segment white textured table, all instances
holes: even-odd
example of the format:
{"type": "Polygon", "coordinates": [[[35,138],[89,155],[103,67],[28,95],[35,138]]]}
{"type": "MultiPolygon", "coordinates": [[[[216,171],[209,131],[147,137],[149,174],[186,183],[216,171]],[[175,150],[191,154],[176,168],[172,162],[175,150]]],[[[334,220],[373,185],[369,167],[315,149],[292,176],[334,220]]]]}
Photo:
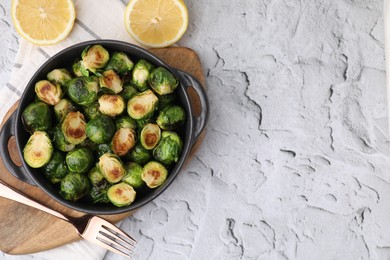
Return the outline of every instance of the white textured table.
{"type": "MultiPolygon", "coordinates": [[[[376,0],[315,0],[213,1],[187,1],[190,14],[189,29],[180,44],[193,48],[200,54],[207,77],[211,107],[211,115],[204,144],[186,170],[182,172],[172,186],[157,199],[141,209],[132,217],[125,220],[126,229],[139,240],[138,259],[308,259],[390,259],[390,154],[387,124],[383,24],[383,2],[376,0]]],[[[9,12],[10,3],[2,1],[0,5],[0,86],[4,86],[9,77],[19,38],[13,30],[9,12]]],[[[0,255],[4,259],[31,259],[27,256],[11,257],[0,255]]],[[[105,259],[122,259],[109,253],[105,259]]]]}

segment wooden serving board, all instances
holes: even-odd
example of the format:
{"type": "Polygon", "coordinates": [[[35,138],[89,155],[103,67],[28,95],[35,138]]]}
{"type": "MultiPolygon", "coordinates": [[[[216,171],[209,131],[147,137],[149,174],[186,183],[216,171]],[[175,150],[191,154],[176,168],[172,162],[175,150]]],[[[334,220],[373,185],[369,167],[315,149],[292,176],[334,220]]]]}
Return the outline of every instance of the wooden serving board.
{"type": "MultiPolygon", "coordinates": [[[[71,225],[48,214],[22,204],[2,198],[0,198],[0,250],[8,254],[28,254],[42,251],[57,247],[80,239],[71,225]]],[[[205,80],[201,64],[198,56],[192,49],[181,47],[168,47],[170,48],[156,49],[149,50],[171,66],[188,72],[195,76],[205,87],[205,80]]],[[[83,213],[67,208],[58,203],[38,188],[25,183],[18,180],[9,173],[4,165],[2,160],[0,160],[0,179],[4,182],[40,202],[62,213],[75,217],[84,215],[83,213]]],[[[17,151],[15,139],[13,137],[9,140],[8,147],[9,151],[13,160],[17,165],[21,165],[21,160],[17,151]]],[[[129,216],[131,212],[121,214],[100,216],[114,223],[115,223],[129,216]]],[[[190,92],[190,97],[196,114],[200,113],[201,109],[199,100],[195,92],[190,92]]],[[[4,119],[2,125],[17,108],[17,102],[8,112],[4,119]]],[[[191,152],[193,153],[200,144],[199,140],[191,152]]]]}

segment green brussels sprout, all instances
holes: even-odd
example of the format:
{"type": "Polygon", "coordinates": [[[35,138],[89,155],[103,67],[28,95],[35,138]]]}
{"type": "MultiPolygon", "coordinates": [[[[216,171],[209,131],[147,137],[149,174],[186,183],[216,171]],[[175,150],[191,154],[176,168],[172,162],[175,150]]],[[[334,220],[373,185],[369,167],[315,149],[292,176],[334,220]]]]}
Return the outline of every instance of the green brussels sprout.
{"type": "Polygon", "coordinates": [[[168,172],[166,168],[161,164],[158,162],[152,161],[148,163],[143,167],[143,171],[141,177],[142,179],[146,184],[149,188],[155,188],[163,184],[168,176],[168,172]]]}
{"type": "Polygon", "coordinates": [[[92,187],[87,195],[88,198],[91,203],[92,201],[92,204],[103,203],[108,203],[111,201],[108,199],[107,192],[108,188],[110,187],[106,181],[105,184],[98,186],[92,186],[92,187]]]}
{"type": "Polygon", "coordinates": [[[169,94],[174,92],[174,91],[177,87],[179,83],[178,79],[170,72],[166,69],[162,67],[159,67],[152,71],[152,72],[148,80],[149,83],[154,92],[155,92],[160,95],[164,95],[169,94]]]}
{"type": "Polygon", "coordinates": [[[141,189],[145,184],[143,180],[142,179],[143,167],[139,164],[134,162],[130,162],[125,165],[126,174],[123,178],[122,181],[130,185],[134,188],[137,189],[141,189]]]}
{"type": "Polygon", "coordinates": [[[151,115],[151,116],[137,120],[136,119],[136,124],[138,129],[143,129],[146,124],[151,123],[155,123],[155,119],[153,115],[151,115]]]}
{"type": "Polygon", "coordinates": [[[89,192],[90,188],[90,184],[87,176],[79,173],[69,173],[61,180],[60,187],[60,194],[64,199],[72,201],[76,201],[85,196],[89,192]]]}
{"type": "Polygon", "coordinates": [[[158,125],[156,124],[151,124],[149,123],[145,125],[141,132],[140,139],[140,141],[143,147],[148,150],[152,150],[157,145],[160,140],[161,136],[161,131],[158,125]]]}
{"type": "Polygon", "coordinates": [[[173,130],[180,126],[184,124],[186,117],[185,110],[181,107],[177,105],[167,105],[160,111],[156,120],[156,122],[161,129],[166,130],[173,130]]]}
{"type": "Polygon", "coordinates": [[[58,122],[62,122],[63,120],[69,112],[73,112],[77,111],[77,107],[70,101],[68,99],[62,98],[54,107],[54,113],[56,118],[58,122]]]}
{"type": "Polygon", "coordinates": [[[40,80],[42,81],[38,81],[35,85],[35,91],[36,93],[38,98],[49,105],[53,105],[57,104],[60,100],[62,98],[63,94],[62,90],[59,84],[50,82],[51,81],[45,80],[40,80]]]}
{"type": "Polygon", "coordinates": [[[137,89],[133,86],[131,84],[127,84],[123,86],[123,89],[121,93],[119,94],[121,95],[123,99],[127,101],[133,97],[137,94],[139,93],[137,89]]]}
{"type": "Polygon", "coordinates": [[[104,68],[109,60],[110,56],[108,51],[100,45],[92,45],[94,46],[89,46],[85,48],[81,55],[82,59],[82,64],[85,68],[94,73],[96,73],[97,69],[99,69],[104,68]]]}
{"type": "Polygon", "coordinates": [[[158,110],[160,110],[166,106],[166,105],[174,103],[177,99],[177,95],[176,92],[172,92],[174,93],[163,95],[157,95],[157,96],[159,100],[158,110]]]}
{"type": "Polygon", "coordinates": [[[152,155],[150,151],[145,149],[142,145],[143,144],[137,143],[139,144],[136,144],[132,151],[131,151],[129,155],[129,159],[133,161],[142,165],[143,165],[152,159],[152,155]]]}
{"type": "Polygon", "coordinates": [[[67,93],[71,100],[77,104],[80,105],[85,106],[89,106],[96,102],[98,96],[97,96],[99,88],[98,87],[98,83],[96,78],[94,77],[79,77],[73,79],[68,83],[67,88],[67,93]]]}
{"type": "Polygon", "coordinates": [[[129,128],[119,128],[121,129],[117,130],[113,138],[112,139],[111,146],[114,153],[119,156],[124,156],[128,154],[130,150],[134,147],[135,143],[135,131],[129,128]]]}
{"type": "Polygon", "coordinates": [[[73,144],[69,144],[66,140],[64,135],[59,126],[55,126],[57,127],[54,127],[52,132],[53,136],[53,143],[55,148],[63,152],[68,152],[74,149],[75,147],[75,145],[73,144]]]}
{"type": "Polygon", "coordinates": [[[97,157],[99,158],[105,154],[108,153],[113,153],[113,152],[110,145],[108,144],[99,144],[97,147],[97,157]]]}
{"type": "Polygon", "coordinates": [[[150,72],[153,70],[154,66],[150,63],[145,60],[141,59],[135,65],[132,74],[132,83],[137,87],[140,92],[144,91],[148,89],[148,87],[147,83],[150,76],[150,72]]]}
{"type": "Polygon", "coordinates": [[[99,107],[99,103],[97,102],[89,106],[85,107],[84,108],[84,114],[88,120],[91,120],[95,118],[96,116],[103,115],[100,111],[99,107]]]}
{"type": "Polygon", "coordinates": [[[98,167],[96,166],[95,165],[88,173],[88,177],[92,185],[96,186],[100,186],[105,183],[106,183],[106,181],[103,175],[100,171],[98,167]]]}
{"type": "Polygon", "coordinates": [[[109,116],[114,117],[121,114],[125,109],[126,105],[122,97],[118,95],[109,95],[105,94],[100,97],[98,101],[99,103],[99,109],[101,113],[109,116]]]}
{"type": "Polygon", "coordinates": [[[115,118],[115,123],[117,131],[118,130],[121,128],[129,128],[135,130],[136,130],[137,127],[136,122],[134,119],[127,115],[122,115],[122,116],[115,118]]]}
{"type": "Polygon", "coordinates": [[[50,138],[46,132],[42,131],[36,131],[31,135],[26,144],[23,150],[23,156],[25,161],[30,167],[35,168],[39,168],[47,164],[50,160],[52,156],[53,152],[53,147],[50,138]]]}
{"type": "Polygon", "coordinates": [[[51,112],[49,107],[46,103],[42,102],[35,102],[37,103],[32,103],[27,106],[23,112],[21,118],[26,131],[32,133],[36,131],[45,131],[51,128],[52,127],[51,112]]]}
{"type": "Polygon", "coordinates": [[[102,156],[99,159],[98,165],[99,169],[103,175],[109,183],[115,183],[119,182],[123,178],[126,173],[126,171],[123,166],[122,162],[119,159],[115,154],[114,154],[107,153],[102,156]]]}
{"type": "Polygon", "coordinates": [[[55,83],[56,83],[64,87],[72,78],[72,76],[68,70],[63,68],[59,69],[55,69],[48,73],[47,75],[47,79],[52,82],[55,83]]]}
{"type": "Polygon", "coordinates": [[[110,186],[107,192],[107,196],[111,203],[118,207],[128,206],[129,205],[135,200],[136,194],[135,190],[128,184],[123,182],[110,186]]]}
{"type": "Polygon", "coordinates": [[[103,144],[109,142],[112,138],[115,133],[115,126],[113,121],[110,117],[103,115],[99,116],[97,116],[93,119],[88,122],[86,128],[86,135],[94,142],[98,144],[103,144]]]}
{"type": "Polygon", "coordinates": [[[126,54],[122,52],[114,52],[111,56],[111,57],[106,67],[104,68],[107,70],[111,69],[115,70],[118,74],[124,74],[124,73],[129,71],[133,68],[134,64],[126,54]]]}
{"type": "Polygon", "coordinates": [[[128,101],[127,107],[127,111],[130,117],[134,118],[135,119],[142,119],[148,117],[152,115],[156,109],[158,104],[158,99],[156,95],[150,90],[146,90],[146,91],[140,93],[136,95],[128,101]]]}
{"type": "Polygon", "coordinates": [[[88,77],[89,76],[89,72],[83,65],[81,61],[82,60],[77,60],[79,61],[75,61],[72,66],[72,70],[75,76],[78,77],[84,76],[88,77]]]}
{"type": "Polygon", "coordinates": [[[43,171],[46,177],[47,178],[53,183],[59,183],[68,173],[67,164],[66,166],[65,156],[61,152],[55,151],[52,156],[49,162],[44,166],[43,171]]]}
{"type": "Polygon", "coordinates": [[[65,138],[65,139],[68,143],[76,145],[81,143],[87,138],[86,133],[86,124],[85,119],[83,114],[78,111],[76,112],[72,112],[68,113],[61,125],[61,129],[65,138]]]}
{"type": "Polygon", "coordinates": [[[94,158],[92,153],[89,149],[85,148],[78,148],[74,150],[67,153],[66,158],[66,163],[70,172],[81,173],[85,173],[89,171],[92,167],[94,162],[94,158]]]}
{"type": "Polygon", "coordinates": [[[155,148],[153,151],[153,155],[156,160],[167,166],[171,165],[173,163],[178,161],[180,157],[182,151],[183,145],[183,143],[181,139],[175,132],[167,131],[163,131],[161,137],[161,139],[159,143],[155,148]]]}
{"type": "Polygon", "coordinates": [[[99,77],[99,84],[103,91],[103,92],[113,94],[111,93],[116,94],[120,93],[123,89],[121,80],[114,70],[107,70],[102,73],[102,76],[99,77]]]}

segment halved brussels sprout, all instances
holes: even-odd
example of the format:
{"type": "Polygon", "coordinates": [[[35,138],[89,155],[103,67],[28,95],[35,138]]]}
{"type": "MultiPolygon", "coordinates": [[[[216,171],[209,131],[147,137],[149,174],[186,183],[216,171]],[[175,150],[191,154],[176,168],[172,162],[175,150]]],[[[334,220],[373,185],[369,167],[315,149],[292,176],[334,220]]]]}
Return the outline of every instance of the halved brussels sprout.
{"type": "Polygon", "coordinates": [[[100,112],[104,114],[109,116],[114,117],[121,114],[125,109],[125,103],[122,97],[118,95],[107,95],[107,94],[101,96],[98,101],[99,102],[99,106],[100,112]]]}
{"type": "Polygon", "coordinates": [[[52,82],[57,83],[62,86],[64,86],[72,79],[72,75],[70,73],[67,69],[62,68],[60,69],[55,69],[48,73],[47,75],[47,79],[52,82]]]}
{"type": "Polygon", "coordinates": [[[153,155],[156,160],[167,166],[171,165],[173,163],[178,161],[180,157],[182,151],[183,145],[183,143],[181,139],[175,132],[168,131],[164,131],[163,130],[161,139],[159,143],[153,151],[153,155]]]}
{"type": "Polygon", "coordinates": [[[129,156],[129,159],[133,161],[142,165],[146,163],[152,159],[152,155],[150,151],[145,149],[142,145],[141,143],[137,143],[131,152],[129,156]]]}
{"type": "Polygon", "coordinates": [[[147,82],[150,76],[150,74],[154,67],[153,65],[145,60],[142,59],[138,61],[134,67],[132,74],[132,83],[137,87],[139,91],[144,91],[148,89],[147,82]]]}
{"type": "Polygon", "coordinates": [[[127,174],[123,177],[122,181],[127,183],[133,187],[133,188],[138,189],[142,188],[145,184],[143,180],[142,179],[143,167],[139,164],[134,162],[130,162],[126,164],[125,167],[127,174]]]}
{"type": "Polygon", "coordinates": [[[72,101],[79,105],[86,106],[92,105],[97,100],[98,96],[97,96],[99,88],[98,87],[97,77],[79,77],[73,79],[68,83],[67,88],[67,93],[69,97],[70,97],[72,101]]]}
{"type": "Polygon", "coordinates": [[[121,92],[123,90],[121,78],[118,76],[114,70],[107,70],[102,73],[102,76],[99,77],[99,84],[103,91],[105,91],[107,93],[112,93],[117,94],[121,92]]]}
{"type": "Polygon", "coordinates": [[[92,186],[87,196],[90,202],[91,200],[92,204],[103,203],[108,203],[111,201],[108,199],[107,192],[108,188],[110,187],[108,183],[106,181],[104,184],[97,186],[92,186]]]}
{"type": "Polygon", "coordinates": [[[43,171],[46,177],[47,178],[53,183],[59,183],[68,173],[68,171],[65,159],[65,155],[60,152],[56,151],[55,151],[52,156],[49,162],[44,166],[43,171]]]}
{"type": "Polygon", "coordinates": [[[127,107],[127,111],[130,116],[135,119],[140,119],[145,118],[153,114],[157,107],[158,103],[158,99],[156,95],[150,90],[146,90],[146,91],[140,93],[136,95],[128,101],[127,107]]]}
{"type": "Polygon", "coordinates": [[[53,152],[53,147],[50,139],[47,133],[43,131],[35,131],[30,137],[23,150],[23,155],[24,159],[29,166],[33,168],[39,168],[47,164],[50,160],[52,156],[53,152]]]}
{"type": "Polygon", "coordinates": [[[175,89],[176,89],[179,83],[179,82],[175,76],[170,72],[166,69],[162,67],[159,67],[152,71],[148,81],[151,87],[154,91],[160,95],[164,95],[168,94],[173,93],[175,89]]]}
{"type": "Polygon", "coordinates": [[[116,183],[120,181],[125,176],[126,172],[124,168],[122,163],[116,155],[108,153],[105,154],[99,158],[98,166],[101,172],[108,182],[112,183],[116,183]]]}
{"type": "Polygon", "coordinates": [[[105,154],[108,153],[113,153],[113,152],[109,144],[99,144],[97,147],[97,157],[99,158],[105,154]]]}
{"type": "Polygon", "coordinates": [[[77,60],[79,61],[75,61],[72,66],[72,70],[75,76],[79,77],[84,76],[88,77],[89,76],[89,72],[83,65],[81,61],[82,60],[77,60]]]}
{"type": "Polygon", "coordinates": [[[70,101],[67,99],[63,98],[54,106],[54,110],[55,116],[58,122],[62,122],[62,121],[66,116],[69,112],[73,112],[77,111],[77,107],[70,101]]]}
{"type": "Polygon", "coordinates": [[[32,103],[27,106],[23,112],[21,117],[23,124],[25,128],[28,132],[32,133],[36,131],[45,131],[51,128],[52,127],[51,112],[49,106],[45,103],[40,101],[38,102],[32,103]]]}
{"type": "Polygon", "coordinates": [[[141,132],[140,141],[143,147],[148,150],[152,150],[157,145],[160,140],[161,136],[161,131],[158,125],[156,124],[150,124],[150,123],[145,125],[141,132]]]}
{"type": "Polygon", "coordinates": [[[159,186],[164,183],[168,175],[168,172],[166,168],[161,164],[157,162],[153,161],[152,161],[148,163],[143,167],[143,171],[141,176],[143,181],[144,181],[149,188],[155,188],[159,186]]]}
{"type": "Polygon", "coordinates": [[[133,86],[131,84],[127,84],[123,86],[123,89],[121,93],[119,94],[127,101],[133,97],[137,94],[139,93],[137,89],[133,86]]]}
{"type": "Polygon", "coordinates": [[[76,145],[81,143],[87,138],[86,133],[86,124],[85,119],[83,114],[77,111],[78,112],[72,112],[68,113],[63,122],[62,121],[61,129],[65,138],[65,139],[68,143],[76,145]]]}
{"type": "Polygon", "coordinates": [[[173,130],[180,126],[184,124],[186,117],[185,110],[181,107],[177,105],[167,105],[160,111],[158,116],[156,120],[156,122],[161,129],[166,130],[173,130]]]}
{"type": "Polygon", "coordinates": [[[38,98],[42,101],[50,105],[54,105],[58,103],[62,97],[63,93],[60,85],[56,83],[53,83],[47,80],[40,80],[42,81],[38,81],[35,85],[35,91],[36,93],[38,98]]]}
{"type": "Polygon", "coordinates": [[[98,144],[103,144],[108,142],[111,140],[115,133],[115,126],[113,121],[110,117],[103,115],[99,116],[97,116],[93,119],[88,122],[86,128],[86,135],[94,142],[98,144]]]}
{"type": "Polygon", "coordinates": [[[112,202],[111,203],[118,207],[128,206],[129,205],[135,200],[136,194],[135,190],[130,185],[123,182],[121,182],[110,187],[107,192],[108,199],[112,202]]]}
{"type": "Polygon", "coordinates": [[[117,131],[118,130],[121,128],[129,128],[135,130],[136,130],[137,127],[136,122],[134,119],[127,115],[125,115],[115,118],[115,123],[117,131]]]}
{"type": "Polygon", "coordinates": [[[61,181],[60,190],[60,194],[64,199],[72,201],[76,201],[85,196],[89,192],[90,188],[90,184],[87,176],[83,174],[77,173],[68,173],[61,181]]]}
{"type": "Polygon", "coordinates": [[[89,46],[85,48],[81,55],[82,59],[82,65],[90,71],[94,73],[95,73],[97,69],[99,69],[104,68],[109,60],[110,56],[108,51],[100,45],[92,45],[94,46],[89,46]]]}
{"type": "Polygon", "coordinates": [[[67,143],[67,142],[59,126],[55,126],[52,131],[53,139],[53,143],[55,148],[63,152],[68,152],[74,149],[76,145],[67,143]]]}
{"type": "Polygon", "coordinates": [[[129,128],[119,128],[121,129],[117,130],[112,140],[112,148],[113,152],[119,156],[123,156],[129,153],[130,150],[134,147],[135,143],[135,131],[129,128]]]}
{"type": "Polygon", "coordinates": [[[90,120],[94,119],[96,116],[103,115],[100,111],[99,107],[99,103],[96,102],[91,105],[87,107],[84,107],[84,113],[87,119],[90,120]]]}
{"type": "Polygon", "coordinates": [[[94,162],[94,158],[92,152],[87,148],[79,148],[69,152],[66,156],[66,163],[70,172],[81,173],[85,173],[89,171],[92,167],[94,162]]]}
{"type": "Polygon", "coordinates": [[[92,185],[97,186],[99,186],[105,183],[106,181],[103,175],[100,171],[98,167],[94,166],[88,173],[88,177],[92,185]]]}
{"type": "Polygon", "coordinates": [[[158,110],[160,110],[166,106],[166,105],[174,103],[177,99],[177,95],[176,92],[172,92],[174,93],[163,95],[157,95],[157,96],[159,100],[158,110]]]}
{"type": "Polygon", "coordinates": [[[111,69],[115,70],[118,74],[124,74],[124,73],[129,71],[133,68],[134,64],[126,54],[122,52],[114,52],[111,56],[111,57],[105,69],[107,70],[111,69]]]}

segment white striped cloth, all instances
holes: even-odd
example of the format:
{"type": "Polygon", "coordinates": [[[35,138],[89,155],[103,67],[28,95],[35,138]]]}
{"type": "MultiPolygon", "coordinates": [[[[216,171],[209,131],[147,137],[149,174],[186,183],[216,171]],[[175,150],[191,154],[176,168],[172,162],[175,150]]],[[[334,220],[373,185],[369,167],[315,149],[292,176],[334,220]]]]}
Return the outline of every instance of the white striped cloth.
{"type": "MultiPolygon", "coordinates": [[[[70,35],[62,42],[53,46],[36,46],[22,39],[21,40],[10,80],[2,90],[0,97],[0,120],[2,120],[5,114],[9,109],[21,96],[29,80],[39,67],[49,58],[63,49],[77,43],[88,40],[99,39],[111,39],[120,40],[136,44],[126,31],[124,24],[124,13],[127,0],[101,0],[97,1],[91,0],[74,0],[76,9],[77,17],[74,27],[70,35]]],[[[106,251],[98,246],[85,241],[79,241],[51,250],[34,254],[32,255],[46,259],[66,260],[70,259],[75,260],[96,260],[104,258],[106,251]]]]}

